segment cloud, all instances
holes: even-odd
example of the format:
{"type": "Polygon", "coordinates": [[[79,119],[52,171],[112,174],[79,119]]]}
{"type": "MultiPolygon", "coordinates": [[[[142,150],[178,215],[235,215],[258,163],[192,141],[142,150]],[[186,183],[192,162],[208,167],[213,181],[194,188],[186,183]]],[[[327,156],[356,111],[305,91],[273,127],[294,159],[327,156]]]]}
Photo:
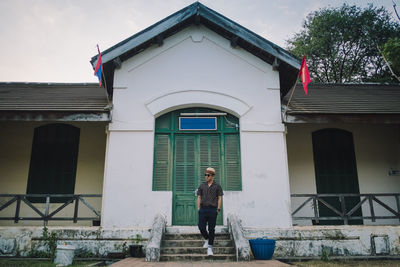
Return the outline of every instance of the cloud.
{"type": "MultiPolygon", "coordinates": [[[[50,0],[0,0],[0,30],[1,42],[0,57],[3,61],[0,65],[0,81],[61,82],[97,82],[89,62],[90,58],[96,54],[96,43],[103,50],[108,48],[194,2],[194,0],[117,0],[113,1],[103,0],[87,0],[83,1],[67,0],[60,1],[50,0]]],[[[340,5],[343,1],[331,0],[284,0],[276,1],[254,0],[203,0],[199,1],[250,30],[283,47],[287,39],[300,30],[302,22],[307,14],[312,11],[329,4],[340,5]]],[[[391,7],[391,0],[374,1],[391,7]]]]}

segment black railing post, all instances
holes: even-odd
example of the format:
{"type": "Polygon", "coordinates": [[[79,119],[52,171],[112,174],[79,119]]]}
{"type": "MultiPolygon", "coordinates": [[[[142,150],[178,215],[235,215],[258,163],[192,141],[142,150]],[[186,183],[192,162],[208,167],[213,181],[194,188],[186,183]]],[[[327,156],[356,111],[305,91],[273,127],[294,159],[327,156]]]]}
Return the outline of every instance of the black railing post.
{"type": "MultiPolygon", "coordinates": [[[[397,212],[400,213],[400,204],[399,195],[398,194],[396,195],[395,196],[397,208],[397,212]]],[[[400,218],[399,216],[399,220],[400,222],[400,218]]]]}
{"type": "Polygon", "coordinates": [[[316,224],[319,224],[319,215],[318,211],[317,196],[313,196],[313,200],[314,214],[316,224]]]}
{"type": "Polygon", "coordinates": [[[78,214],[79,200],[79,196],[75,196],[75,206],[74,213],[73,222],[76,223],[77,223],[78,219],[78,214]]]}
{"type": "Polygon", "coordinates": [[[346,214],[347,212],[345,202],[345,197],[342,195],[340,195],[340,199],[342,212],[342,217],[344,221],[344,224],[347,225],[349,224],[347,215],[346,214]]]}
{"type": "Polygon", "coordinates": [[[48,221],[49,209],[50,201],[50,197],[48,194],[46,197],[46,198],[45,215],[44,213],[45,217],[44,215],[44,222],[47,226],[48,221]]]}
{"type": "Polygon", "coordinates": [[[374,197],[372,195],[368,195],[368,198],[370,210],[371,218],[372,222],[375,222],[376,221],[375,216],[373,204],[372,198],[374,197]]]}
{"type": "Polygon", "coordinates": [[[15,212],[14,223],[18,223],[19,219],[20,208],[21,200],[21,196],[18,195],[17,198],[16,210],[15,212]]]}

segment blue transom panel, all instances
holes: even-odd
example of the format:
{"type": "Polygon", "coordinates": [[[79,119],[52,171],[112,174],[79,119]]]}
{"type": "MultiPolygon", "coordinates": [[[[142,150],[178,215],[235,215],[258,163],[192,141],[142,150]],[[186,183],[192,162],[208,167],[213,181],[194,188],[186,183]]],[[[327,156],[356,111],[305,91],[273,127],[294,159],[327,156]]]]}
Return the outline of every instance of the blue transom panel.
{"type": "Polygon", "coordinates": [[[217,130],[217,118],[215,117],[179,117],[179,130],[217,130]]]}

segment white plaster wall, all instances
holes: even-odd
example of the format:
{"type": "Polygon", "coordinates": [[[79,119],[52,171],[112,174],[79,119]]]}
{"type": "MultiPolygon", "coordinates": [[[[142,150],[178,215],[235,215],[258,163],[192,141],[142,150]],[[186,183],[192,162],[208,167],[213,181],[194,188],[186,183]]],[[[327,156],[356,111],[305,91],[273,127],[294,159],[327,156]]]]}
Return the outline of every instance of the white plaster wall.
{"type": "Polygon", "coordinates": [[[139,225],[150,226],[154,215],[160,210],[164,211],[170,224],[171,218],[172,192],[152,192],[153,145],[154,137],[154,121],[157,116],[175,109],[194,106],[215,108],[232,113],[240,118],[241,130],[242,167],[243,190],[239,192],[226,192],[224,199],[224,213],[235,212],[244,219],[244,224],[253,227],[291,227],[291,220],[289,214],[290,204],[284,133],[280,111],[279,74],[273,70],[271,66],[239,48],[232,48],[229,41],[203,27],[192,26],[165,40],[161,47],[154,46],[124,62],[121,69],[115,71],[114,86],[114,106],[112,122],[109,127],[108,146],[104,189],[103,220],[103,227],[115,227],[139,225]]]}
{"type": "Polygon", "coordinates": [[[285,142],[282,133],[267,132],[241,132],[241,139],[242,175],[242,192],[225,192],[224,201],[224,210],[225,214],[232,213],[237,213],[242,220],[244,225],[254,227],[262,227],[266,225],[272,228],[286,228],[291,227],[289,188],[287,176],[285,142]]]}
{"type": "MultiPolygon", "coordinates": [[[[397,125],[372,124],[293,124],[288,126],[287,142],[290,182],[290,190],[292,194],[316,193],[316,189],[314,165],[312,145],[312,132],[320,129],[329,128],[337,128],[349,131],[353,133],[354,144],[360,191],[360,193],[398,193],[400,188],[400,176],[390,176],[388,173],[391,168],[400,169],[399,161],[400,139],[399,129],[397,125]]],[[[374,223],[369,220],[364,220],[364,224],[368,225],[377,224],[398,224],[399,220],[378,220],[374,223]]],[[[394,197],[382,197],[381,199],[396,211],[397,209],[394,197]]],[[[312,216],[311,203],[295,216],[312,216]]],[[[376,215],[390,215],[390,213],[375,203],[374,206],[376,215]]],[[[362,205],[363,216],[370,216],[368,201],[362,205]]],[[[292,199],[292,210],[296,209],[305,199],[292,199]]],[[[300,225],[311,224],[311,222],[298,221],[299,222],[293,222],[300,225]]]]}
{"type": "Polygon", "coordinates": [[[107,168],[105,172],[106,179],[104,184],[103,199],[102,226],[107,228],[114,227],[147,226],[151,225],[151,221],[158,212],[168,213],[172,213],[172,196],[171,192],[152,192],[152,178],[152,165],[153,150],[151,149],[154,138],[153,132],[111,131],[108,136],[108,143],[110,144],[107,149],[107,168]],[[149,149],[145,149],[147,145],[149,149]]]}

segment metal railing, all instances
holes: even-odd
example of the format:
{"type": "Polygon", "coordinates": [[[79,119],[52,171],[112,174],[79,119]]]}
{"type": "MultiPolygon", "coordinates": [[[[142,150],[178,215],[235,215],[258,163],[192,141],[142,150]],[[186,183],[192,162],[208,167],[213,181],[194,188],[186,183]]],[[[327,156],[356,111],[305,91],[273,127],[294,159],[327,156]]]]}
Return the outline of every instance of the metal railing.
{"type": "Polygon", "coordinates": [[[76,223],[79,221],[100,220],[101,212],[88,203],[88,198],[101,198],[102,194],[0,194],[0,200],[5,199],[10,199],[0,206],[0,212],[14,203],[16,203],[14,216],[3,216],[0,214],[0,220],[12,220],[17,224],[20,220],[43,221],[47,224],[48,221],[72,221],[76,223]],[[21,216],[21,204],[24,203],[39,216],[28,216],[30,217],[21,216]],[[79,217],[79,203],[81,203],[89,209],[94,216],[92,217],[79,217]],[[74,204],[73,215],[65,217],[54,216],[71,204],[74,204]],[[39,209],[36,202],[44,202],[39,205],[44,205],[44,211],[39,209]],[[55,208],[52,212],[50,208],[58,204],[59,206],[55,208]],[[45,201],[38,201],[39,198],[45,201]]]}
{"type": "Polygon", "coordinates": [[[340,220],[347,226],[351,220],[361,220],[368,219],[374,222],[379,219],[400,219],[400,193],[377,193],[375,194],[292,194],[292,203],[295,198],[306,198],[292,213],[292,220],[312,220],[314,224],[319,224],[320,221],[333,220],[340,220]],[[309,208],[305,206],[310,202],[313,212],[313,216],[296,216],[301,210],[304,211],[309,208]],[[397,211],[388,205],[392,205],[394,204],[388,204],[378,198],[395,198],[392,199],[395,203],[397,211]],[[383,209],[387,214],[387,210],[390,215],[376,215],[376,210],[374,207],[374,203],[381,207],[380,212],[381,214],[383,209]],[[361,213],[361,208],[363,204],[368,205],[369,215],[364,217],[361,213]],[[339,208],[332,205],[334,199],[340,206],[339,208]],[[325,211],[322,217],[320,213],[321,208],[325,210],[325,211]],[[349,205],[346,205],[346,202],[352,202],[349,209],[349,205]],[[329,216],[325,214],[330,213],[329,216]]]}

